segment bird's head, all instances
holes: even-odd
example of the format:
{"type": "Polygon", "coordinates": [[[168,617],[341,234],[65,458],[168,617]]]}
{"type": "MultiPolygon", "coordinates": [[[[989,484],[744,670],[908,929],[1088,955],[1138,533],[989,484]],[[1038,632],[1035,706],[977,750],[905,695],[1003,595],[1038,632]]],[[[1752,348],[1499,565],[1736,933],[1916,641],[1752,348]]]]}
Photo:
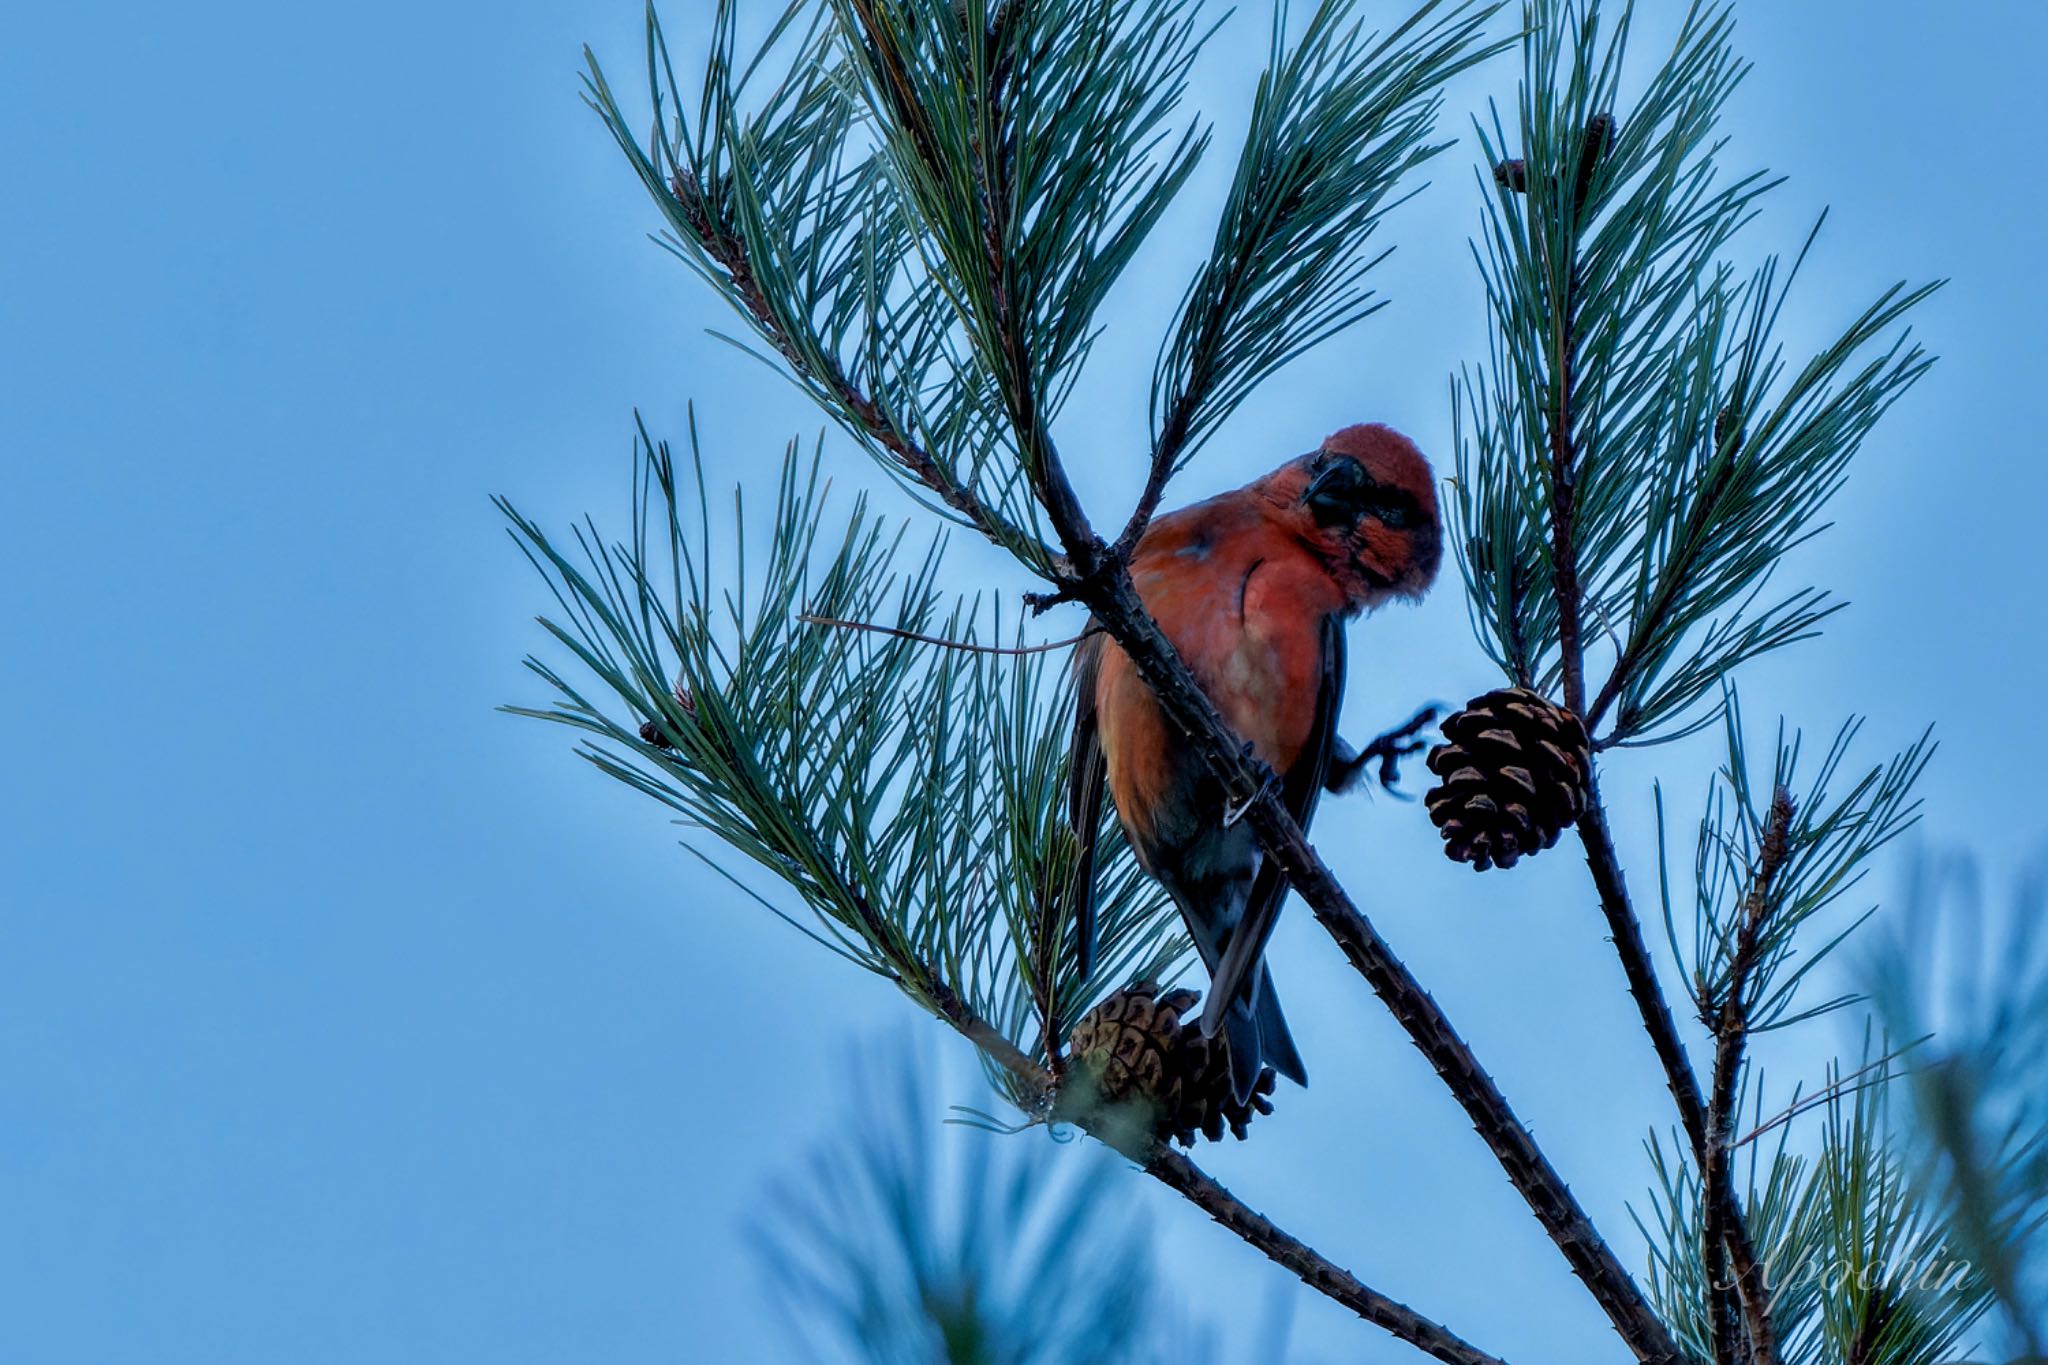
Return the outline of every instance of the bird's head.
{"type": "Polygon", "coordinates": [[[1344,585],[1355,608],[1372,607],[1392,597],[1420,598],[1433,583],[1441,560],[1442,535],[1434,479],[1428,463],[1413,443],[1387,426],[1372,424],[1348,427],[1327,438],[1318,450],[1289,462],[1254,485],[1274,508],[1275,515],[1321,556],[1344,585]]]}

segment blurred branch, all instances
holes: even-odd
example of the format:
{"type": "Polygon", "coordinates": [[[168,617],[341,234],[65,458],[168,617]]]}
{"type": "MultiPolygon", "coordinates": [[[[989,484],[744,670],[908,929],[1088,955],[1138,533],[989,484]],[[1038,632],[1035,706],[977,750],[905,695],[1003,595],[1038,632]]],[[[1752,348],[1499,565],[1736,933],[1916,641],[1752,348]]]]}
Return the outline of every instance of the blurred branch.
{"type": "Polygon", "coordinates": [[[1158,1292],[1158,1263],[1150,1237],[1129,1235],[1136,1211],[1111,1158],[1101,1153],[1059,1161],[1052,1143],[1004,1142],[992,1134],[945,1127],[931,1096],[932,1051],[905,1041],[886,1059],[877,1052],[854,1058],[841,1119],[802,1168],[770,1189],[756,1231],[756,1245],[805,1360],[847,1359],[874,1365],[1169,1365],[1187,1354],[1158,1292]],[[1114,1258],[1098,1254],[1108,1241],[1120,1247],[1114,1258]]]}
{"type": "Polygon", "coordinates": [[[1979,1269],[2004,1321],[2007,1351],[2026,1361],[2048,1359],[2048,1321],[2042,1287],[2048,1284],[2048,938],[2042,931],[2048,899],[2048,863],[2033,861],[1998,923],[1988,914],[1969,864],[1921,859],[1911,883],[1907,914],[1874,960],[1874,994],[1889,1029],[1935,1035],[1908,1077],[1920,1180],[1941,1211],[1960,1253],[1979,1269]]]}

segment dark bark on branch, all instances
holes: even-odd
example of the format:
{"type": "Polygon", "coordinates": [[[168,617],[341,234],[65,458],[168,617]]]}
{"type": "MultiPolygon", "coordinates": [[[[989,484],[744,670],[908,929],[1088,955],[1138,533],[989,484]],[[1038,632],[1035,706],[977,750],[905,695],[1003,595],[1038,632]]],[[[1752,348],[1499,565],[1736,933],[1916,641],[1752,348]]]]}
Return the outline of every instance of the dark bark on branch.
{"type": "Polygon", "coordinates": [[[1460,1365],[1504,1365],[1497,1359],[1469,1344],[1439,1324],[1398,1303],[1385,1299],[1247,1206],[1182,1155],[1162,1146],[1145,1166],[1147,1172],[1200,1207],[1215,1220],[1307,1284],[1356,1312],[1359,1316],[1439,1360],[1460,1365]]]}
{"type": "Polygon", "coordinates": [[[1761,939],[1775,905],[1774,886],[1788,856],[1791,823],[1796,811],[1791,796],[1782,786],[1775,791],[1762,836],[1752,882],[1743,903],[1724,996],[1713,1020],[1716,1050],[1707,1116],[1707,1138],[1703,1163],[1708,1235],[1726,1240],[1747,1320],[1751,1358],[1761,1365],[1774,1365],[1778,1355],[1775,1329],[1766,1307],[1767,1289],[1752,1249],[1736,1246],[1733,1234],[1744,1227],[1733,1181],[1730,1156],[1740,1076],[1750,1030],[1750,984],[1761,957],[1761,939]]]}
{"type": "MultiPolygon", "coordinates": [[[[1705,1177],[1712,1148],[1707,1105],[1660,983],[1611,838],[1596,778],[1589,788],[1587,811],[1577,826],[1613,943],[1646,1030],[1659,1059],[1697,1163],[1705,1177]]],[[[1741,1303],[1757,1365],[1775,1365],[1777,1358],[1765,1272],[1729,1180],[1720,1189],[1708,1183],[1704,1192],[1711,1223],[1718,1227],[1741,1303]]],[[[1711,1273],[1707,1284],[1710,1295],[1721,1293],[1711,1273]]]]}

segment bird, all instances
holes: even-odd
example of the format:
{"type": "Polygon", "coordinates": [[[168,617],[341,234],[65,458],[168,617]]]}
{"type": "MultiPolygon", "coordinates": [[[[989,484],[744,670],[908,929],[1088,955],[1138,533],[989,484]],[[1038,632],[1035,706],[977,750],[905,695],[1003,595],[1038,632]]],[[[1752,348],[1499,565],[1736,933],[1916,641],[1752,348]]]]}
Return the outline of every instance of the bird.
{"type": "MultiPolygon", "coordinates": [[[[1443,551],[1440,515],[1431,467],[1412,441],[1386,425],[1346,427],[1247,486],[1156,517],[1132,550],[1127,570],[1140,599],[1251,756],[1269,768],[1294,819],[1306,829],[1322,794],[1355,787],[1375,747],[1359,752],[1337,737],[1337,717],[1346,681],[1346,622],[1389,601],[1422,599],[1435,579],[1443,551]]],[[[1307,1075],[1262,956],[1289,885],[1192,747],[1183,741],[1124,651],[1093,621],[1073,657],[1075,703],[1067,813],[1079,849],[1070,892],[1083,973],[1093,963],[1095,848],[1107,797],[1140,865],[1174,900],[1212,982],[1200,1024],[1204,1037],[1225,1036],[1235,1097],[1246,1100],[1266,1065],[1304,1087],[1307,1075]]]]}

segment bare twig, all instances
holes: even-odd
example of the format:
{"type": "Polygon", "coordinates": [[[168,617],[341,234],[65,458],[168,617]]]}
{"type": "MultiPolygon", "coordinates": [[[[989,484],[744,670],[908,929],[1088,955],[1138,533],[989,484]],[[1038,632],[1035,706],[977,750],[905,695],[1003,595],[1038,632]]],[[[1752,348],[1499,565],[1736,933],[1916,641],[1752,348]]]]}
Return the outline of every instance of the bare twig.
{"type": "Polygon", "coordinates": [[[960,652],[1007,657],[1035,655],[1072,647],[1087,638],[1087,633],[1066,639],[1027,646],[1003,647],[982,645],[910,631],[874,623],[845,620],[803,612],[796,619],[806,624],[874,633],[960,652]]]}

